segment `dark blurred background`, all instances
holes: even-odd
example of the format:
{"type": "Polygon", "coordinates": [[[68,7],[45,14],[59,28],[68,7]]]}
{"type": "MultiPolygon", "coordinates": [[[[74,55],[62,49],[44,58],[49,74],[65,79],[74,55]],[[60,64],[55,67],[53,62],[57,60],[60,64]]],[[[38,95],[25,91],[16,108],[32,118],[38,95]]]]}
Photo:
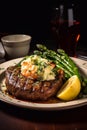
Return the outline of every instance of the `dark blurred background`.
{"type": "MultiPolygon", "coordinates": [[[[34,48],[37,42],[38,43],[43,43],[52,48],[52,47],[56,48],[56,47],[55,43],[53,43],[51,35],[50,24],[53,8],[58,7],[61,3],[66,4],[70,4],[68,3],[72,2],[76,5],[78,9],[77,10],[79,13],[78,17],[80,21],[80,5],[79,0],[30,0],[26,1],[24,0],[20,1],[14,0],[16,1],[6,1],[2,0],[4,1],[0,4],[0,34],[1,36],[6,34],[10,34],[19,33],[28,34],[32,36],[32,39],[31,48],[34,48]]],[[[86,41],[83,41],[83,45],[85,42],[86,41]]]]}

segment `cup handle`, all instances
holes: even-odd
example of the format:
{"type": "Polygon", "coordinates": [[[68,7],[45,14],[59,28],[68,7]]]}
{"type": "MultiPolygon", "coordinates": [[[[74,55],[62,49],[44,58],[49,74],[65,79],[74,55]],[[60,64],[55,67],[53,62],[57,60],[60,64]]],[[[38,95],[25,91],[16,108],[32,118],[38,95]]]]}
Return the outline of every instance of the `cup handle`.
{"type": "Polygon", "coordinates": [[[5,54],[5,52],[4,48],[2,44],[2,42],[0,42],[0,58],[4,58],[5,54]]]}

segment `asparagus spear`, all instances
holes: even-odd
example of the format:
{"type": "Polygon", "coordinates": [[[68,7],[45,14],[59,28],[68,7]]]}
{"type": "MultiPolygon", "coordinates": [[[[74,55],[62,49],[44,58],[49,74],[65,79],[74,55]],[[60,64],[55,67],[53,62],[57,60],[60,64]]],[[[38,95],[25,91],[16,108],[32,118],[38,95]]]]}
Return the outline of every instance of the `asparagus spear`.
{"type": "Polygon", "coordinates": [[[80,74],[78,68],[71,58],[66,54],[64,50],[60,49],[57,50],[60,55],[64,56],[66,60],[70,63],[73,68],[73,70],[75,73],[79,78],[83,87],[83,91],[86,95],[87,93],[87,78],[85,78],[81,75],[80,74]]]}
{"type": "Polygon", "coordinates": [[[80,74],[78,68],[71,58],[67,55],[63,49],[59,49],[57,50],[60,55],[65,56],[65,58],[71,65],[75,74],[78,76],[81,81],[82,81],[81,75],[80,74]]]}

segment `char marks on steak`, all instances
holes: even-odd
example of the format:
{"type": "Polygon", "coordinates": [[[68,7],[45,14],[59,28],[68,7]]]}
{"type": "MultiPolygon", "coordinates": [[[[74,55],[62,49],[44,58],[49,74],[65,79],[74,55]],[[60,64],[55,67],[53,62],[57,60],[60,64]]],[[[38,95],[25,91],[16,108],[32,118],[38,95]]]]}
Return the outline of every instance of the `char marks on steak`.
{"type": "Polygon", "coordinates": [[[20,67],[15,66],[12,66],[8,67],[5,74],[6,78],[6,85],[8,93],[15,97],[19,99],[28,100],[46,100],[51,97],[55,95],[62,85],[63,83],[64,76],[64,72],[61,70],[58,71],[58,75],[56,79],[55,80],[45,81],[39,81],[25,77],[21,74],[21,70],[20,67]]]}

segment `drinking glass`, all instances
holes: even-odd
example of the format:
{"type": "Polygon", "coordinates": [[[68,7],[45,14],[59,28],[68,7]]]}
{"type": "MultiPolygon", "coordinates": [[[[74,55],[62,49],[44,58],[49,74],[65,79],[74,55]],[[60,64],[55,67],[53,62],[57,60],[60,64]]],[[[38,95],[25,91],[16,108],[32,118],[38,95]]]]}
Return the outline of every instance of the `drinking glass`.
{"type": "Polygon", "coordinates": [[[66,4],[64,3],[65,4],[60,4],[56,9],[55,7],[54,17],[51,21],[51,25],[52,35],[55,40],[55,41],[57,48],[61,48],[61,49],[65,50],[66,53],[70,56],[75,56],[76,54],[76,49],[78,42],[79,44],[80,34],[80,21],[77,9],[75,5],[71,3],[66,4]]]}

